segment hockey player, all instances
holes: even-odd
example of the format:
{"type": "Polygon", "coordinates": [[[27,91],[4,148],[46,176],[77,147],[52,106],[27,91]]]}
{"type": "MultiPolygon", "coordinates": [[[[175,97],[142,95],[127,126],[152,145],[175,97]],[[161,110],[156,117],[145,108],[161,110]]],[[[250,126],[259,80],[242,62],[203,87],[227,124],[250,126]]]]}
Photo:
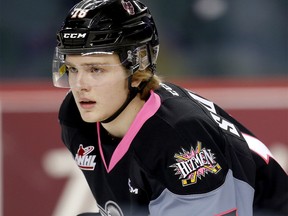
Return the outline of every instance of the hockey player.
{"type": "Polygon", "coordinates": [[[214,103],[188,90],[172,84],[161,81],[155,73],[156,62],[159,49],[159,40],[155,24],[149,11],[144,4],[136,0],[84,0],[73,7],[65,20],[61,29],[57,35],[58,39],[53,65],[54,86],[71,88],[60,108],[59,115],[63,141],[83,173],[94,196],[102,216],[130,216],[147,215],[154,216],[227,215],[251,216],[257,212],[262,215],[285,215],[288,211],[287,176],[265,146],[248,130],[214,103]]]}

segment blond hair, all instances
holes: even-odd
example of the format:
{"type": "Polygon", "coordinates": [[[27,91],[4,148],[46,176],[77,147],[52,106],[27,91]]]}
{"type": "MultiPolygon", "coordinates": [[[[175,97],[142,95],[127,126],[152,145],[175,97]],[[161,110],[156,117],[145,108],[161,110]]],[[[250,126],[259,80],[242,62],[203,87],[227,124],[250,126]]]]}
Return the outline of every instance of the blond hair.
{"type": "Polygon", "coordinates": [[[139,70],[134,73],[132,77],[132,82],[135,81],[140,83],[142,82],[149,81],[140,93],[140,98],[143,100],[147,100],[150,94],[150,90],[154,90],[158,89],[160,85],[161,79],[160,77],[152,73],[150,69],[146,68],[148,69],[146,69],[142,71],[139,70]]]}

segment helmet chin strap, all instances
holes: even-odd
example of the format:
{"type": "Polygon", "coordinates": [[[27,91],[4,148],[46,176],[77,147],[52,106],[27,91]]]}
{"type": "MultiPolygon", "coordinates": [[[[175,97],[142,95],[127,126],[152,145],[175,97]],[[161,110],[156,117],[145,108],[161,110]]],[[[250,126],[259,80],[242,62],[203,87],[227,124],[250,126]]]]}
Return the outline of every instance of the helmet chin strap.
{"type": "Polygon", "coordinates": [[[100,122],[103,123],[108,123],[112,121],[119,116],[122,112],[128,105],[136,96],[138,92],[138,91],[137,87],[132,87],[131,84],[132,80],[132,76],[129,76],[128,79],[129,93],[127,98],[123,105],[111,116],[106,119],[100,122]]]}
{"type": "Polygon", "coordinates": [[[153,75],[146,81],[142,81],[139,85],[138,87],[132,87],[131,82],[132,84],[132,75],[128,77],[128,79],[129,93],[127,98],[123,105],[112,115],[106,119],[100,122],[101,123],[108,123],[112,121],[117,118],[128,105],[132,100],[136,97],[137,93],[141,93],[146,85],[148,84],[153,76],[153,75]]]}

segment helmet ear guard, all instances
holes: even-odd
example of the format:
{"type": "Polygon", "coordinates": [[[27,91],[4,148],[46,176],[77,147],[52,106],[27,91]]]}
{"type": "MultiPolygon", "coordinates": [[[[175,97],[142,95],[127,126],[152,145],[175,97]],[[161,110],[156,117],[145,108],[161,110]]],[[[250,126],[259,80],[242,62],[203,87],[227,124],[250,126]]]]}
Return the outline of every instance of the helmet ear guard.
{"type": "Polygon", "coordinates": [[[152,47],[148,44],[135,48],[133,51],[129,50],[125,53],[126,50],[123,51],[118,53],[121,62],[124,62],[124,66],[133,73],[137,71],[138,70],[142,71],[149,67],[154,74],[155,70],[156,62],[158,56],[159,50],[159,45],[152,47]]]}
{"type": "Polygon", "coordinates": [[[148,44],[142,49],[140,49],[139,54],[139,71],[144,70],[148,67],[150,67],[152,72],[156,71],[155,70],[156,63],[159,51],[159,45],[152,47],[152,46],[148,44]]]}

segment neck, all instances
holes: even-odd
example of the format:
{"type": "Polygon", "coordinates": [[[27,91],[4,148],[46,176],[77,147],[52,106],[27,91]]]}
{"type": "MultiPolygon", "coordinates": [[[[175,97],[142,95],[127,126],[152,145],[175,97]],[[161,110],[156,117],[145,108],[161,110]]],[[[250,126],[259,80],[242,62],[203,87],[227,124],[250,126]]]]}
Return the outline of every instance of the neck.
{"type": "Polygon", "coordinates": [[[130,127],[136,116],[139,112],[145,103],[145,101],[140,99],[139,93],[129,104],[121,113],[119,116],[112,121],[107,123],[101,123],[102,126],[106,129],[108,133],[115,137],[122,138],[126,133],[130,127]]]}

